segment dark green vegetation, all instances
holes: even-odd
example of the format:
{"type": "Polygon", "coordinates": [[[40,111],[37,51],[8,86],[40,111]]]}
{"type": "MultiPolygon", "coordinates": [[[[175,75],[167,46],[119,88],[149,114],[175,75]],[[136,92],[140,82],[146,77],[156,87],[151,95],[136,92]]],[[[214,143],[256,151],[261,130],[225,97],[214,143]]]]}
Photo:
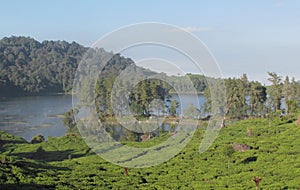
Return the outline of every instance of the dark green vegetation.
{"type": "Polygon", "coordinates": [[[83,54],[86,50],[86,48],[74,42],[70,43],[63,41],[44,41],[41,43],[29,37],[14,37],[8,38],[6,37],[0,40],[0,95],[9,95],[32,94],[52,92],[68,92],[72,87],[74,74],[83,54]]]}
{"type": "MultiPolygon", "coordinates": [[[[288,76],[283,84],[282,77],[274,73],[269,73],[270,77],[269,79],[272,84],[268,89],[260,83],[256,81],[249,81],[245,73],[241,78],[232,78],[224,79],[224,83],[226,90],[226,107],[222,108],[225,115],[223,126],[224,127],[233,120],[238,120],[248,118],[267,118],[271,119],[276,116],[285,115],[293,118],[293,114],[297,112],[298,106],[300,102],[299,96],[300,92],[300,85],[296,82],[294,78],[290,81],[288,76]],[[285,102],[285,109],[280,105],[285,102]]],[[[121,97],[125,97],[125,91],[129,89],[130,83],[134,78],[128,77],[120,83],[114,84],[119,72],[125,68],[120,68],[121,62],[115,61],[113,63],[119,63],[107,68],[107,75],[103,75],[99,80],[96,87],[96,97],[95,101],[97,108],[98,117],[104,122],[108,118],[114,120],[114,115],[112,103],[119,105],[122,108],[126,106],[127,101],[129,101],[130,110],[137,120],[146,119],[152,114],[159,115],[159,113],[153,113],[149,107],[150,103],[155,99],[159,99],[163,101],[167,100],[164,106],[155,109],[160,110],[160,114],[176,117],[180,114],[175,111],[179,104],[174,101],[170,102],[170,95],[174,89],[173,87],[180,84],[186,89],[191,89],[192,87],[187,85],[192,85],[197,86],[198,82],[202,80],[202,75],[187,75],[183,77],[170,77],[174,83],[172,87],[167,83],[161,80],[153,79],[146,79],[138,83],[134,86],[128,99],[118,102],[114,100],[114,96],[121,97]],[[117,94],[112,93],[113,85],[117,86],[117,94]],[[189,76],[192,79],[190,84],[186,81],[189,76]],[[184,82],[176,81],[181,78],[184,82]]],[[[210,113],[211,105],[211,97],[210,92],[212,88],[221,88],[218,86],[204,87],[204,96],[206,100],[204,107],[200,109],[192,105],[181,112],[185,117],[196,118],[203,118],[204,113],[210,113]]],[[[135,68],[136,73],[143,73],[147,76],[144,69],[135,68]]],[[[218,99],[225,92],[219,92],[220,96],[216,96],[216,101],[223,101],[218,99]]],[[[161,78],[167,78],[169,77],[161,73],[161,78]]],[[[130,136],[135,136],[138,134],[130,134],[130,132],[125,133],[130,136]]],[[[69,115],[72,111],[67,113],[67,118],[72,119],[69,115]]],[[[71,130],[75,125],[72,126],[66,125],[71,130]]],[[[133,64],[132,62],[128,62],[127,65],[133,64]]],[[[72,120],[68,120],[72,123],[76,123],[72,120]]],[[[220,80],[218,79],[210,79],[213,80],[220,80]]]]}
{"type": "MultiPolygon", "coordinates": [[[[72,88],[75,72],[84,55],[89,49],[75,42],[69,43],[65,41],[47,41],[39,42],[29,37],[6,37],[0,40],[0,96],[17,95],[33,95],[47,93],[62,93],[69,92],[72,88]]],[[[110,77],[122,70],[128,65],[133,63],[133,61],[127,58],[122,57],[119,55],[115,55],[108,65],[114,68],[109,70],[112,73],[109,73],[110,77]]],[[[205,87],[204,77],[200,75],[194,75],[189,78],[193,81],[198,92],[202,92],[205,87]]],[[[188,78],[184,76],[182,77],[175,77],[174,81],[181,81],[181,83],[176,83],[179,92],[186,92],[188,83],[184,82],[188,78]]],[[[93,56],[94,51],[89,51],[90,55],[85,56],[93,56]]]]}
{"type": "MultiPolygon", "coordinates": [[[[47,141],[35,144],[30,144],[19,138],[5,133],[0,133],[0,166],[0,189],[94,189],[215,189],[255,189],[255,184],[252,179],[256,176],[261,176],[260,189],[298,189],[300,185],[300,128],[293,123],[294,119],[276,117],[272,119],[271,126],[268,119],[252,119],[244,120],[221,130],[219,136],[207,152],[200,154],[198,150],[204,130],[199,128],[190,143],[177,155],[166,163],[148,168],[129,168],[129,175],[124,175],[124,169],[108,162],[95,155],[86,145],[80,136],[69,134],[63,137],[53,138],[49,137],[47,141]],[[232,150],[232,144],[244,144],[251,147],[243,152],[232,150]]],[[[158,138],[154,138],[148,141],[140,143],[127,143],[127,145],[144,147],[151,146],[163,140],[169,136],[165,134],[158,138]]]]}
{"type": "MultiPolygon", "coordinates": [[[[96,101],[97,111],[102,119],[105,120],[105,117],[110,117],[114,116],[112,104],[116,104],[122,108],[122,104],[126,104],[128,100],[130,103],[130,109],[131,113],[137,116],[149,116],[150,114],[154,114],[150,108],[150,103],[155,100],[159,99],[159,100],[163,101],[171,97],[170,96],[169,92],[172,88],[166,83],[161,80],[153,79],[147,79],[143,80],[135,85],[132,90],[127,100],[122,101],[116,98],[123,97],[129,88],[131,78],[126,78],[126,81],[122,81],[118,84],[114,83],[116,77],[105,77],[107,78],[100,79],[96,87],[96,101]],[[117,89],[116,93],[112,93],[113,86],[114,84],[117,89]]],[[[164,105],[160,109],[160,113],[164,111],[165,109],[164,105]]]]}
{"type": "MultiPolygon", "coordinates": [[[[260,83],[255,81],[249,81],[245,73],[241,78],[232,78],[224,79],[226,88],[226,102],[227,104],[224,110],[227,119],[242,119],[251,117],[252,118],[265,117],[273,115],[277,115],[278,116],[283,113],[289,115],[295,113],[298,106],[300,102],[300,86],[293,77],[291,82],[287,76],[283,84],[282,77],[277,75],[276,73],[269,73],[270,78],[268,80],[273,84],[267,88],[260,83]],[[282,103],[285,103],[285,107],[282,107],[282,103]]],[[[207,100],[204,107],[208,113],[211,105],[210,89],[206,87],[204,94],[207,100]]],[[[212,86],[212,88],[217,88],[219,87],[212,86]]]]}

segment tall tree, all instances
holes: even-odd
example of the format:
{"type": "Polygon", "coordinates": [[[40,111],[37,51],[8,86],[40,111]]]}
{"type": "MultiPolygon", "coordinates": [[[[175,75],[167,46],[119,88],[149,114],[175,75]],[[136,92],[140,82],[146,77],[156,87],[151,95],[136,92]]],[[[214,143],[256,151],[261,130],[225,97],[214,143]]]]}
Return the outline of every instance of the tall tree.
{"type": "Polygon", "coordinates": [[[286,113],[289,114],[289,115],[294,113],[297,112],[299,101],[299,84],[296,82],[294,77],[293,77],[290,83],[289,80],[288,76],[287,76],[284,82],[283,87],[283,94],[285,102],[286,108],[286,113]]]}
{"type": "Polygon", "coordinates": [[[179,105],[178,101],[174,100],[172,100],[169,111],[169,114],[172,116],[176,116],[177,113],[176,110],[177,109],[179,105]]]}
{"type": "Polygon", "coordinates": [[[249,95],[250,88],[250,84],[248,78],[246,74],[243,74],[241,78],[240,79],[240,83],[239,87],[241,88],[240,90],[241,94],[240,96],[240,100],[242,103],[241,111],[243,115],[243,117],[245,117],[249,114],[247,112],[249,108],[249,106],[247,102],[247,99],[249,95]]]}
{"type": "Polygon", "coordinates": [[[285,98],[285,102],[286,101],[291,99],[291,84],[288,76],[287,75],[284,81],[282,90],[283,96],[285,98]]]}
{"type": "Polygon", "coordinates": [[[148,102],[147,89],[147,82],[148,81],[144,80],[140,83],[139,89],[140,87],[140,103],[143,108],[144,114],[145,115],[149,115],[149,106],[148,102]]]}
{"type": "Polygon", "coordinates": [[[276,113],[281,107],[281,100],[282,94],[281,96],[282,90],[282,77],[277,75],[275,72],[268,72],[269,76],[268,80],[272,83],[269,89],[269,93],[268,91],[271,107],[276,113]]]}
{"type": "Polygon", "coordinates": [[[253,116],[261,116],[264,114],[265,110],[265,103],[267,99],[267,96],[266,87],[262,86],[261,83],[257,82],[251,82],[250,85],[249,97],[250,115],[253,116]]]}
{"type": "Polygon", "coordinates": [[[285,107],[287,114],[289,111],[289,107],[290,103],[287,102],[291,101],[291,86],[290,81],[288,76],[286,76],[286,77],[283,84],[282,89],[282,95],[283,95],[286,107],[286,109],[285,107]]]}
{"type": "Polygon", "coordinates": [[[245,89],[244,84],[241,79],[230,78],[225,80],[226,88],[226,101],[227,99],[226,114],[227,116],[233,118],[239,118],[246,117],[247,115],[247,109],[246,98],[247,94],[245,89]]]}
{"type": "Polygon", "coordinates": [[[300,100],[300,86],[298,82],[297,83],[294,77],[293,77],[291,81],[290,88],[290,98],[292,101],[296,101],[298,104],[300,100]]]}

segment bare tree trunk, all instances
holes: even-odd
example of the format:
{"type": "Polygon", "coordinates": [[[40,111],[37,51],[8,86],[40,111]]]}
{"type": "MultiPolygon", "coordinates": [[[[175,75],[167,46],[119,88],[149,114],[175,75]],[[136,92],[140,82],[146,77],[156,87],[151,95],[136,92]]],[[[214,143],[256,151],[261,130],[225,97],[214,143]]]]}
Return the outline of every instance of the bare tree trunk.
{"type": "Polygon", "coordinates": [[[221,124],[221,128],[224,128],[225,126],[225,116],[222,120],[221,124]]]}

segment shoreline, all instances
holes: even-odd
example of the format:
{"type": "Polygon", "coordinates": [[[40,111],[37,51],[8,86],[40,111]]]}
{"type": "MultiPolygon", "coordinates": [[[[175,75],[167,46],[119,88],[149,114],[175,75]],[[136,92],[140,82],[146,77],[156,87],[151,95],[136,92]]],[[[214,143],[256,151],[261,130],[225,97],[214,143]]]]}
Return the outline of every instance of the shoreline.
{"type": "MultiPolygon", "coordinates": [[[[72,95],[72,91],[70,92],[53,92],[37,93],[27,93],[21,92],[16,94],[16,93],[11,94],[3,95],[0,94],[0,99],[3,98],[20,97],[28,97],[33,96],[31,97],[40,96],[53,96],[68,95],[72,95]]],[[[171,92],[168,94],[173,95],[202,95],[205,93],[203,92],[195,92],[197,93],[191,92],[178,92],[180,93],[175,92],[171,92]]]]}
{"type": "Polygon", "coordinates": [[[71,91],[70,93],[64,93],[58,92],[60,93],[40,93],[34,94],[36,93],[32,94],[20,94],[6,95],[4,96],[0,95],[0,101],[1,99],[10,98],[14,98],[27,97],[31,97],[46,96],[59,96],[68,95],[72,95],[71,91]]]}

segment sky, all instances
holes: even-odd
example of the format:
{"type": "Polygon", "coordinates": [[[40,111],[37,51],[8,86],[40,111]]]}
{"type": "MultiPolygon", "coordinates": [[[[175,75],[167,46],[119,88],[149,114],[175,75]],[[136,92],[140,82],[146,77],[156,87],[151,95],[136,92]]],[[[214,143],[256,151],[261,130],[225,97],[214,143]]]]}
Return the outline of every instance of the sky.
{"type": "Polygon", "coordinates": [[[239,77],[245,72],[251,80],[257,80],[268,85],[268,72],[275,72],[282,76],[288,75],[300,80],[299,64],[300,60],[300,0],[266,0],[262,1],[254,0],[243,1],[233,0],[187,1],[171,0],[153,0],[149,1],[133,0],[118,1],[114,0],[99,1],[95,0],[78,1],[70,0],[53,0],[49,1],[31,0],[22,1],[12,0],[1,1],[0,22],[0,38],[12,36],[30,36],[40,41],[47,40],[65,40],[69,42],[75,41],[86,46],[90,46],[101,37],[121,27],[142,22],[160,22],[175,25],[192,33],[200,39],[209,49],[215,58],[224,77],[239,77]]]}

